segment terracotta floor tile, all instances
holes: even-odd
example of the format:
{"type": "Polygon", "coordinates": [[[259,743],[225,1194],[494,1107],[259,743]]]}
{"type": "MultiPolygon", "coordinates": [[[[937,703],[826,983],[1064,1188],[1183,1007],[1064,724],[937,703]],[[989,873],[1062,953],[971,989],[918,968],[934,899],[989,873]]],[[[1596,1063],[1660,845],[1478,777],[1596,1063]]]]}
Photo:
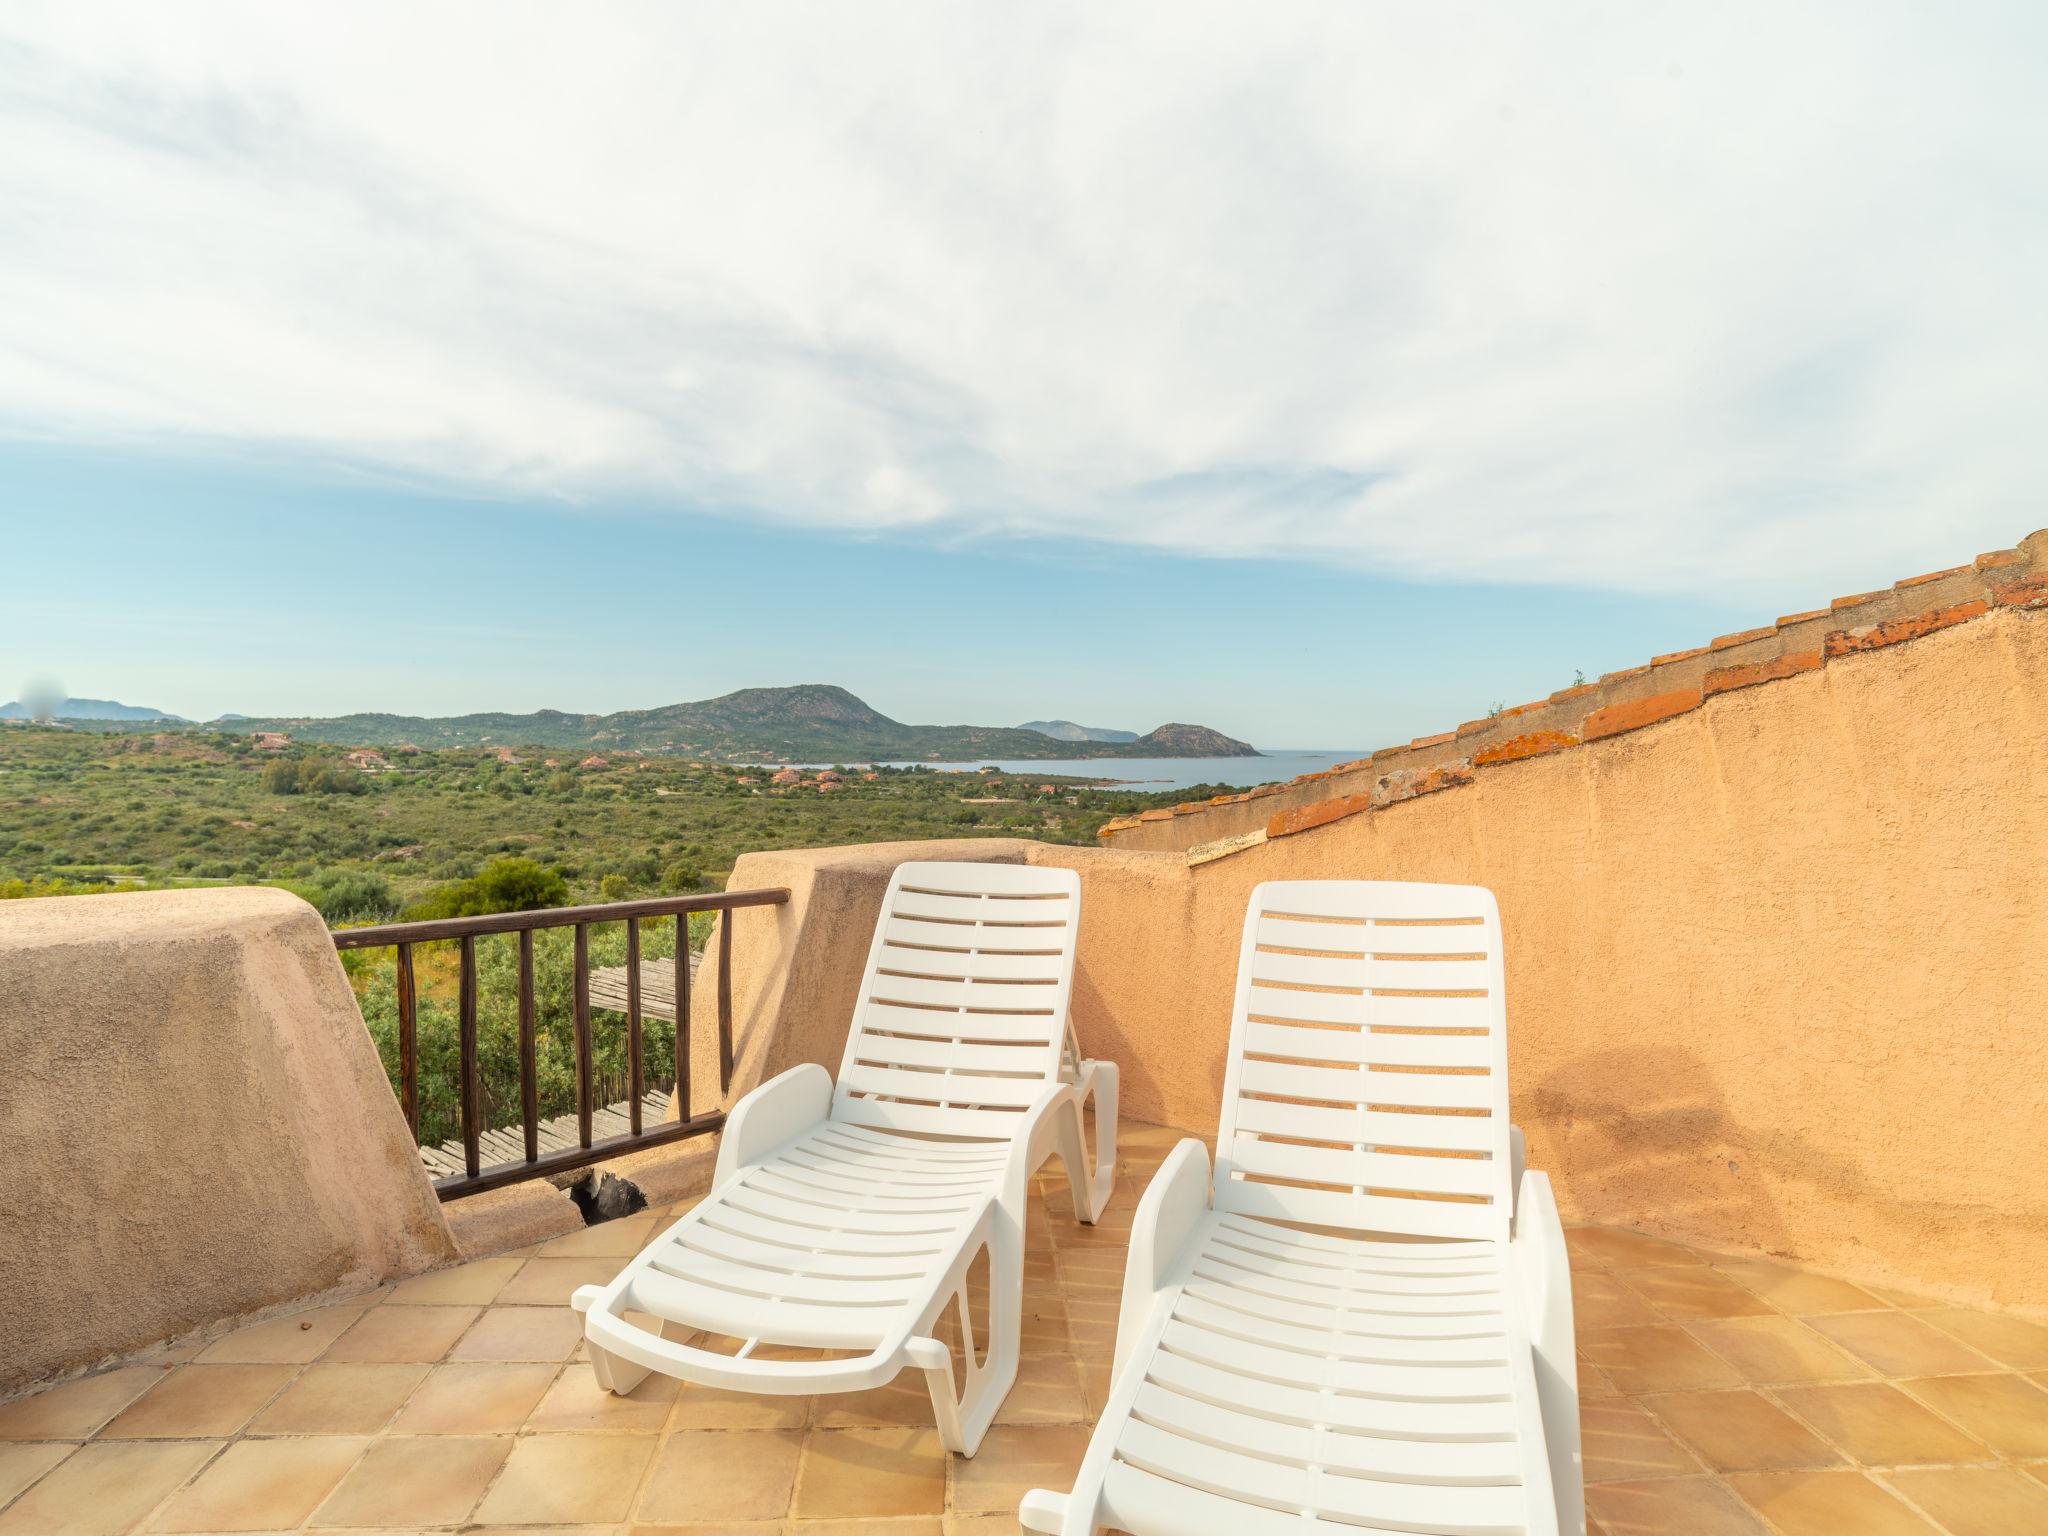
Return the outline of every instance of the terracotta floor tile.
{"type": "Polygon", "coordinates": [[[453,1523],[467,1518],[515,1443],[508,1438],[436,1438],[389,1437],[374,1444],[308,1522],[313,1526],[397,1527],[453,1523]]]}
{"type": "Polygon", "coordinates": [[[38,1480],[77,1449],[76,1442],[0,1442],[0,1507],[4,1505],[38,1480]]]}
{"type": "Polygon", "coordinates": [[[582,1339],[582,1318],[566,1307],[499,1306],[488,1309],[448,1352],[447,1358],[452,1361],[542,1362],[564,1360],[570,1356],[582,1339]]]}
{"type": "Polygon", "coordinates": [[[1986,1374],[1906,1380],[1899,1382],[1904,1389],[1954,1421],[2005,1456],[2015,1459],[2048,1458],[2048,1392],[2015,1374],[1986,1374]]]}
{"type": "Polygon", "coordinates": [[[1987,1369],[1990,1361],[1916,1315],[1895,1311],[1830,1315],[1809,1319],[1811,1325],[1887,1376],[1909,1376],[1963,1373],[1987,1369]]]}
{"type": "Polygon", "coordinates": [[[950,1510],[960,1513],[1014,1513],[1022,1495],[1035,1485],[1058,1489],[1071,1487],[1086,1447],[1089,1432],[1082,1426],[997,1426],[988,1430],[979,1453],[972,1459],[953,1458],[950,1510]]]}
{"type": "Polygon", "coordinates": [[[671,1430],[712,1429],[800,1429],[810,1422],[814,1412],[828,1402],[837,1401],[846,1394],[819,1397],[747,1393],[683,1383],[668,1425],[671,1430]]]}
{"type": "Polygon", "coordinates": [[[1605,1373],[1619,1390],[1627,1394],[1740,1385],[1741,1374],[1707,1349],[1680,1325],[1666,1325],[1604,1329],[1578,1336],[1579,1355],[1605,1373]]]}
{"type": "MultiPolygon", "coordinates": [[[[920,1516],[903,1518],[799,1520],[788,1522],[780,1529],[789,1536],[947,1536],[946,1522],[943,1516],[920,1516]]],[[[1013,1532],[1020,1529],[1013,1518],[1011,1525],[1013,1532]]]]}
{"type": "Polygon", "coordinates": [[[1644,1404],[1674,1436],[1702,1457],[1709,1467],[1721,1472],[1795,1469],[1842,1464],[1841,1455],[1760,1395],[1750,1390],[1672,1393],[1646,1399],[1644,1404]]]}
{"type": "Polygon", "coordinates": [[[509,1457],[475,1515],[483,1523],[529,1524],[621,1521],[626,1518],[647,1465],[654,1457],[658,1441],[651,1435],[546,1434],[516,1439],[509,1457]]]}
{"type": "Polygon", "coordinates": [[[1587,1510],[1609,1536],[1771,1536],[1766,1527],[1715,1477],[1695,1476],[1640,1482],[1612,1482],[1586,1488],[1587,1510]]]}
{"type": "Polygon", "coordinates": [[[1796,1318],[1775,1315],[1699,1321],[1689,1325],[1689,1332],[1737,1368],[1752,1384],[1765,1384],[1868,1379],[1874,1375],[1872,1369],[1796,1318]]]}
{"type": "Polygon", "coordinates": [[[0,1441],[87,1438],[167,1374],[159,1365],[143,1365],[120,1368],[75,1380],[0,1406],[0,1441]]]}
{"type": "Polygon", "coordinates": [[[1015,1384],[996,1413],[996,1424],[1057,1423],[1083,1422],[1089,1418],[1077,1360],[1071,1355],[1033,1355],[1023,1357],[1015,1384]]]}
{"type": "Polygon", "coordinates": [[[884,1386],[857,1392],[822,1395],[816,1399],[811,1421],[814,1427],[831,1428],[868,1427],[932,1427],[936,1423],[929,1390],[920,1371],[904,1371],[884,1386]]]}
{"type": "Polygon", "coordinates": [[[1632,1268],[1614,1272],[1621,1285],[1674,1320],[1770,1315],[1774,1308],[1717,1270],[1700,1264],[1684,1267],[1632,1268]]]}
{"type": "Polygon", "coordinates": [[[1646,1413],[1623,1399],[1604,1402],[1581,1402],[1580,1414],[1584,1475],[1587,1482],[1626,1481],[1676,1476],[1701,1471],[1699,1460],[1672,1438],[1646,1413]]]}
{"type": "Polygon", "coordinates": [[[1863,1288],[1890,1306],[1901,1309],[1914,1310],[1939,1307],[1945,1305],[1942,1301],[1913,1292],[1901,1291],[1875,1285],[1865,1285],[1863,1288]]]}
{"type": "Polygon", "coordinates": [[[384,1429],[431,1368],[418,1364],[367,1364],[319,1362],[306,1368],[249,1426],[249,1434],[373,1434],[384,1429]]]}
{"type": "Polygon", "coordinates": [[[1938,1536],[1937,1530],[1885,1488],[1856,1470],[1816,1470],[1787,1472],[1733,1474],[1726,1480],[1736,1493],[1771,1521],[1782,1536],[1918,1536],[1938,1536]]]}
{"type": "Polygon", "coordinates": [[[496,1257],[458,1265],[412,1277],[398,1284],[386,1300],[391,1304],[489,1305],[527,1261],[513,1257],[496,1257]]]}
{"type": "Polygon", "coordinates": [[[1663,1315],[1634,1291],[1622,1285],[1614,1275],[1602,1270],[1589,1270],[1573,1276],[1571,1285],[1574,1322],[1580,1332],[1610,1327],[1652,1325],[1668,1321],[1663,1315]]]}
{"type": "Polygon", "coordinates": [[[582,1285],[607,1283],[616,1276],[624,1261],[617,1257],[600,1256],[581,1258],[557,1258],[537,1257],[526,1261],[494,1299],[501,1304],[567,1306],[574,1290],[582,1285]]]}
{"type": "Polygon", "coordinates": [[[655,1216],[644,1213],[584,1228],[554,1239],[542,1245],[539,1256],[551,1258],[632,1257],[649,1242],[657,1230],[655,1216]]]}
{"type": "Polygon", "coordinates": [[[318,1308],[253,1324],[218,1339],[199,1352],[196,1358],[205,1363],[305,1363],[318,1357],[344,1331],[363,1314],[366,1304],[358,1302],[318,1308]]]}
{"type": "Polygon", "coordinates": [[[525,1423],[559,1370],[552,1364],[463,1363],[434,1366],[391,1425],[393,1433],[413,1435],[510,1433],[525,1423]]]}
{"type": "Polygon", "coordinates": [[[1621,1228],[1605,1227],[1588,1227],[1569,1230],[1566,1237],[1569,1252],[1586,1254],[1609,1268],[1616,1269],[1657,1266],[1697,1265],[1705,1261],[1684,1245],[1621,1228]]]}
{"type": "Polygon", "coordinates": [[[563,1430],[613,1430],[655,1432],[664,1428],[682,1383],[655,1371],[626,1396],[617,1396],[597,1384],[592,1365],[574,1362],[562,1371],[528,1421],[527,1427],[536,1431],[563,1430]]]}
{"type": "Polygon", "coordinates": [[[102,1442],[81,1448],[0,1513],[0,1533],[15,1536],[105,1536],[129,1530],[220,1450],[219,1442],[180,1441],[176,1442],[102,1442]]]}
{"type": "Polygon", "coordinates": [[[800,1431],[683,1431],[666,1440],[642,1491],[636,1516],[640,1522],[700,1522],[779,1520],[788,1513],[804,1436],[800,1431]]]}
{"type": "Polygon", "coordinates": [[[101,1431],[101,1438],[163,1437],[168,1438],[217,1437],[237,1434],[299,1370],[291,1365],[213,1365],[197,1363],[181,1366],[163,1377],[101,1431]]]}
{"type": "Polygon", "coordinates": [[[2048,1327],[2006,1315],[1961,1308],[1936,1308],[1919,1313],[1925,1320],[2004,1365],[2025,1371],[2048,1367],[2048,1327]]]}
{"type": "Polygon", "coordinates": [[[2048,1487],[2009,1467],[1976,1467],[1972,1468],[1912,1469],[1883,1474],[1884,1481],[1939,1522],[1951,1536],[2011,1536],[2048,1531],[2048,1487]]]}
{"type": "Polygon", "coordinates": [[[1888,1466],[1988,1459],[1984,1446],[1885,1382],[1865,1382],[1781,1388],[1776,1394],[1781,1402],[1829,1441],[1866,1466],[1888,1466]]]}
{"type": "Polygon", "coordinates": [[[153,1530],[171,1532],[269,1531],[296,1527],[320,1504],[366,1448],[367,1442],[355,1437],[321,1437],[304,1439],[246,1440],[231,1445],[187,1487],[176,1495],[152,1526],[153,1530]]]}
{"type": "Polygon", "coordinates": [[[479,1316],[479,1309],[472,1306],[375,1306],[335,1341],[322,1358],[337,1362],[382,1363],[431,1363],[439,1361],[479,1316]]]}
{"type": "Polygon", "coordinates": [[[792,1513],[800,1519],[940,1515],[946,1510],[947,1457],[935,1430],[908,1428],[855,1428],[839,1430],[812,1430],[805,1438],[792,1513]]]}
{"type": "Polygon", "coordinates": [[[1797,1316],[1846,1311],[1881,1309],[1886,1304],[1867,1291],[1848,1282],[1759,1261],[1717,1259],[1712,1266],[1784,1312],[1797,1316]]]}

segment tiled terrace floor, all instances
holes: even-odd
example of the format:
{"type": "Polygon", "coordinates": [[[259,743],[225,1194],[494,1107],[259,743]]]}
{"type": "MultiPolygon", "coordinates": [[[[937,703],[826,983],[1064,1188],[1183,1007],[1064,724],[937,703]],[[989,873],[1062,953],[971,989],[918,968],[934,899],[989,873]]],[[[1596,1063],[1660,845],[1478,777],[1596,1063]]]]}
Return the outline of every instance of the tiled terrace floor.
{"type": "MultiPolygon", "coordinates": [[[[576,1285],[607,1278],[669,1213],[650,1213],[407,1282],[395,1289],[254,1326],[179,1357],[114,1369],[0,1408],[0,1533],[545,1527],[583,1532],[813,1536],[984,1536],[1015,1531],[1016,1500],[1032,1484],[1066,1487],[1107,1384],[1126,1232],[1139,1192],[1176,1134],[1135,1124],[1124,1129],[1125,1179],[1101,1228],[1076,1227],[1063,1185],[1044,1182],[1033,1214],[1023,1375],[978,1458],[965,1462],[940,1453],[921,1386],[898,1385],[850,1399],[748,1399],[653,1378],[627,1400],[596,1390],[565,1298],[576,1285]]],[[[2048,1329],[1695,1250],[1617,1229],[1583,1228],[1573,1238],[1591,1525],[1609,1536],[1928,1536],[2019,1536],[2048,1531],[2048,1329]]]]}

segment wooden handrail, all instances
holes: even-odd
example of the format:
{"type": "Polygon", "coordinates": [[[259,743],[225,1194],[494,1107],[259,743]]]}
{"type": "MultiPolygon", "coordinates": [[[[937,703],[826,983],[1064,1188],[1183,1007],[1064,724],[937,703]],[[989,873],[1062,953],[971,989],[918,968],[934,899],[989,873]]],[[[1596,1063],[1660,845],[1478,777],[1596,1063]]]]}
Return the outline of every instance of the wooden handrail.
{"type": "MultiPolygon", "coordinates": [[[[400,1102],[416,1143],[421,1135],[418,1082],[417,1001],[413,948],[420,943],[459,940],[458,1000],[460,1080],[457,1093],[465,1170],[433,1181],[437,1195],[444,1201],[571,1169],[640,1148],[715,1131],[724,1123],[721,1112],[691,1118],[689,1051],[690,980],[688,918],[695,913],[784,904],[790,897],[786,888],[770,888],[338,929],[331,936],[338,950],[394,948],[399,1016],[400,1102]],[[486,1110],[479,1066],[476,938],[517,933],[520,1111],[524,1134],[524,1160],[479,1165],[486,1110]],[[573,926],[573,1039],[579,1145],[544,1154],[540,1151],[533,932],[573,926]],[[627,923],[629,1133],[593,1141],[593,1049],[590,1023],[589,926],[613,920],[627,923]],[[675,1104],[678,1121],[642,1127],[643,1082],[639,923],[648,917],[675,919],[675,1104]]],[[[721,1090],[730,1087],[733,1059],[730,916],[720,927],[716,1002],[721,1090]]]]}

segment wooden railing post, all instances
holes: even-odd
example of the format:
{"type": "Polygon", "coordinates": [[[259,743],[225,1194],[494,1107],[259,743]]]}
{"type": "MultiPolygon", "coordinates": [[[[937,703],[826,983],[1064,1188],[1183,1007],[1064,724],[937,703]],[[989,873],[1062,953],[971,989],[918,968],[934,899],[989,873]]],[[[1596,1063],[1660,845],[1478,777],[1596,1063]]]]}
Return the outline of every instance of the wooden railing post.
{"type": "Polygon", "coordinates": [[[676,915],[676,944],[674,960],[673,993],[675,1001],[675,1015],[673,1023],[675,1059],[674,1094],[679,1122],[687,1124],[692,1116],[690,1046],[691,976],[688,939],[689,913],[683,912],[676,915]]]}
{"type": "Polygon", "coordinates": [[[412,946],[408,943],[400,943],[396,950],[398,1030],[402,1109],[415,1143],[420,1141],[420,1125],[416,1023],[416,993],[412,946]]]}
{"type": "Polygon", "coordinates": [[[734,1064],[732,1020],[731,972],[732,928],[731,913],[721,914],[719,921],[718,1013],[721,1078],[721,1094],[729,1092],[734,1064]]]}
{"type": "Polygon", "coordinates": [[[518,1013],[522,1124],[525,1159],[529,1164],[538,1160],[538,1128],[539,1120],[534,983],[534,935],[532,929],[519,932],[518,1013]]]}
{"type": "Polygon", "coordinates": [[[630,1133],[636,1136],[642,1133],[643,1093],[640,952],[639,919],[627,918],[627,1083],[630,1133]]]}
{"type": "Polygon", "coordinates": [[[589,1149],[592,1139],[592,1074],[589,987],[589,925],[581,922],[575,925],[573,961],[573,1008],[575,1076],[580,1147],[589,1149]]]}
{"type": "Polygon", "coordinates": [[[473,1180],[480,1171],[481,1102],[478,1078],[477,1005],[475,938],[465,934],[460,941],[460,965],[458,985],[461,1123],[467,1174],[473,1180]]]}

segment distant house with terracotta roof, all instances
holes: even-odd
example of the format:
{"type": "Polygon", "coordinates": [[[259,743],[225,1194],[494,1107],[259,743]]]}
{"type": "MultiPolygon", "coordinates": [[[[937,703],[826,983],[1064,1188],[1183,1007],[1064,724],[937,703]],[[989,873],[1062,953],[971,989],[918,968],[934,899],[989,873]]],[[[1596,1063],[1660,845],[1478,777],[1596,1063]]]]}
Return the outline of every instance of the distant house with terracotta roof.
{"type": "Polygon", "coordinates": [[[803,775],[793,767],[786,767],[775,773],[769,781],[774,785],[795,785],[803,782],[803,775]]]}
{"type": "Polygon", "coordinates": [[[357,768],[367,772],[379,772],[389,770],[392,765],[381,753],[372,749],[363,748],[351,751],[345,754],[344,761],[357,768]]]}
{"type": "Polygon", "coordinates": [[[590,770],[601,770],[610,767],[608,760],[601,756],[594,755],[584,758],[578,765],[579,769],[590,770]]]}
{"type": "Polygon", "coordinates": [[[256,732],[253,738],[253,744],[257,750],[268,751],[280,751],[290,746],[291,738],[287,733],[277,732],[256,732]]]}

